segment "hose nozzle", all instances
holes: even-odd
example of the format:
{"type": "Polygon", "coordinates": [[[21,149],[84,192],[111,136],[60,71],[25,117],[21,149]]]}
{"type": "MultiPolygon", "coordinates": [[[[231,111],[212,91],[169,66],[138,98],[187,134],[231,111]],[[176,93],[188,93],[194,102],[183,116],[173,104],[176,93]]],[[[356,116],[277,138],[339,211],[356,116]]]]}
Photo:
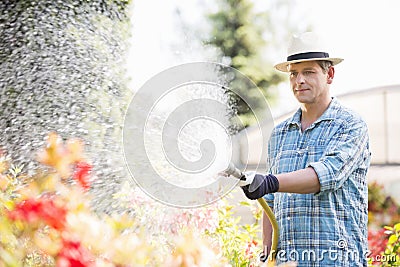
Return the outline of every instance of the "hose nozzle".
{"type": "Polygon", "coordinates": [[[243,174],[240,170],[235,167],[235,165],[231,162],[230,162],[228,167],[227,168],[224,172],[237,178],[240,179],[242,178],[243,174]]]}

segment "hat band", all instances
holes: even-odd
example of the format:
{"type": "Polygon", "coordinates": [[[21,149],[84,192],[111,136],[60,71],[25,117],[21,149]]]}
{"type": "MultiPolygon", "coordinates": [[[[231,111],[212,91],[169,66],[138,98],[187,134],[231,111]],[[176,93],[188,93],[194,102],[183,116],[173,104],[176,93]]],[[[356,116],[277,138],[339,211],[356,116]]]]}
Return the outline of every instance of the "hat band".
{"type": "Polygon", "coordinates": [[[306,52],[304,53],[300,53],[288,56],[287,59],[287,61],[301,60],[303,59],[320,58],[329,58],[329,54],[325,52],[306,52]]]}

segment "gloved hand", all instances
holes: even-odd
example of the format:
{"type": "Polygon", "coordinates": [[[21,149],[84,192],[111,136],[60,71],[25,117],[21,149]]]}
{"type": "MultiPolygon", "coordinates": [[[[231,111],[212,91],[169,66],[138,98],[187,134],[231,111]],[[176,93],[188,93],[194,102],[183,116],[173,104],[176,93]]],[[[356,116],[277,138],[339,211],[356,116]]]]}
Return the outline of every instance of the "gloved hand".
{"type": "Polygon", "coordinates": [[[257,174],[253,172],[249,172],[244,174],[245,178],[241,178],[241,182],[239,184],[244,192],[246,197],[252,200],[260,198],[269,193],[276,193],[279,189],[279,181],[274,175],[270,174],[265,175],[257,174]]]}

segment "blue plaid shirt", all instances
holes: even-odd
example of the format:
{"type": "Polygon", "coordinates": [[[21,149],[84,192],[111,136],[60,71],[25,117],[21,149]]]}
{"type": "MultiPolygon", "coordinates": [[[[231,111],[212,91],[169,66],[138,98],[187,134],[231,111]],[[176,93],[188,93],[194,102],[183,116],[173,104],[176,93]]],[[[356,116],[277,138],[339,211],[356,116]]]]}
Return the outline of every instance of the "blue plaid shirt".
{"type": "Polygon", "coordinates": [[[290,172],[309,167],[313,168],[317,174],[320,182],[320,192],[316,194],[303,194],[277,193],[264,196],[274,208],[274,212],[280,229],[277,257],[278,262],[296,260],[300,266],[367,266],[366,258],[367,250],[368,194],[366,176],[370,161],[368,134],[367,126],[360,116],[340,104],[337,99],[333,98],[328,108],[319,118],[302,133],[300,124],[301,114],[300,109],[290,118],[274,128],[269,143],[267,161],[270,173],[275,174],[290,172]]]}

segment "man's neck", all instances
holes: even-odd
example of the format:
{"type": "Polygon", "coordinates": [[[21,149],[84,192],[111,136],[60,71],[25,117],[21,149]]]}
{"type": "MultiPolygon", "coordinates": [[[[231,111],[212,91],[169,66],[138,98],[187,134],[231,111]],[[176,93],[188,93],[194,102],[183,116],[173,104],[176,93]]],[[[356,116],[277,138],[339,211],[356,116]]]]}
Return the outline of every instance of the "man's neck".
{"type": "Polygon", "coordinates": [[[331,96],[330,98],[322,102],[313,104],[302,104],[301,107],[302,112],[301,117],[301,127],[303,132],[306,129],[313,123],[325,112],[332,100],[331,96]]]}

